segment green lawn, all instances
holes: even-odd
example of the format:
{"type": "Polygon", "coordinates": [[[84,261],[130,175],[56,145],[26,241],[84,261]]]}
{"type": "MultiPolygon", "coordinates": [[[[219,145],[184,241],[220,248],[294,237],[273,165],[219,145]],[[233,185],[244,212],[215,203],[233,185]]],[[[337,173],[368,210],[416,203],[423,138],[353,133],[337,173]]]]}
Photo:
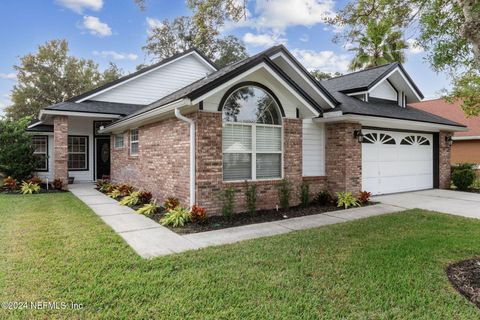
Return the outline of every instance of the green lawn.
{"type": "Polygon", "coordinates": [[[0,195],[0,301],[52,301],[84,304],[83,310],[0,310],[0,318],[116,318],[130,319],[141,318],[246,319],[314,319],[318,318],[405,319],[471,319],[480,317],[479,311],[451,288],[444,273],[445,266],[450,262],[480,254],[480,221],[415,210],[273,237],[143,261],[108,227],[73,195],[66,193],[26,196],[0,195]]]}

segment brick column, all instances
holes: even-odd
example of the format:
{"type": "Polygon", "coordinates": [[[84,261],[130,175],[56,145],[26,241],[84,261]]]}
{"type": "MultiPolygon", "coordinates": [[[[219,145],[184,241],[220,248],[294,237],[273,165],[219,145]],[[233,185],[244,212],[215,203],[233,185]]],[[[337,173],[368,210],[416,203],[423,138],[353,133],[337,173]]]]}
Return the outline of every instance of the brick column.
{"type": "Polygon", "coordinates": [[[55,116],[53,120],[54,124],[54,178],[62,180],[64,189],[68,189],[68,116],[55,116]]]}
{"type": "Polygon", "coordinates": [[[446,189],[450,188],[451,176],[451,146],[446,140],[447,137],[451,137],[453,133],[447,132],[440,132],[439,137],[439,189],[446,189]]]}
{"type": "Polygon", "coordinates": [[[325,165],[327,180],[327,184],[329,191],[334,192],[348,191],[356,194],[361,191],[362,168],[361,145],[354,137],[354,131],[362,128],[360,124],[350,123],[333,123],[325,125],[326,133],[325,165]]]}

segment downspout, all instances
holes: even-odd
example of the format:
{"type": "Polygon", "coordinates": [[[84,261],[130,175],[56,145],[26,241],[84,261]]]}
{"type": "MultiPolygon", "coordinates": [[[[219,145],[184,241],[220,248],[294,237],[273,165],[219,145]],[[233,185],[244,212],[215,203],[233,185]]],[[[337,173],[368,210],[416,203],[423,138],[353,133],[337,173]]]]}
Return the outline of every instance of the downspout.
{"type": "Polygon", "coordinates": [[[196,146],[195,137],[195,121],[182,115],[179,108],[175,108],[175,115],[178,119],[188,123],[190,128],[190,185],[190,209],[195,203],[195,175],[196,171],[195,166],[195,144],[196,146]]]}

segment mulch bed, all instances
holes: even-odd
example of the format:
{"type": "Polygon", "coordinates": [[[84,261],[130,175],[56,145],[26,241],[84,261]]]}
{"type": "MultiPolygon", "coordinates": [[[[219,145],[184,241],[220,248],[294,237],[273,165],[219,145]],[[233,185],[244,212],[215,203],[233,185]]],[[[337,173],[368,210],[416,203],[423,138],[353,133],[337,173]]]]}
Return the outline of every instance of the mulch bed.
{"type": "Polygon", "coordinates": [[[446,273],[448,278],[452,285],[456,290],[479,308],[480,308],[480,257],[470,259],[451,264],[446,269],[446,273]]]}
{"type": "MultiPolygon", "coordinates": [[[[289,208],[288,210],[278,210],[273,209],[269,210],[257,210],[254,215],[247,213],[241,213],[235,214],[230,217],[218,216],[210,216],[204,223],[200,224],[189,223],[183,227],[175,228],[168,226],[166,227],[179,234],[185,234],[202,232],[240,226],[258,223],[275,221],[298,217],[335,211],[345,209],[332,205],[311,205],[307,207],[298,206],[289,208]]],[[[158,222],[161,218],[163,214],[158,214],[151,218],[158,222]]],[[[368,203],[363,206],[375,204],[376,203],[368,203]]]]}
{"type": "MultiPolygon", "coordinates": [[[[215,216],[208,216],[206,220],[202,223],[188,223],[183,227],[174,228],[170,226],[165,226],[178,234],[186,234],[203,232],[252,224],[258,223],[275,221],[329,212],[343,210],[343,207],[338,207],[333,204],[322,205],[316,204],[312,204],[307,207],[298,206],[292,207],[287,210],[276,209],[262,210],[256,211],[254,215],[245,212],[234,214],[230,217],[225,217],[221,215],[215,216]]],[[[165,212],[163,207],[159,206],[157,213],[148,217],[158,223],[165,213],[165,212]]],[[[369,202],[361,206],[367,206],[376,204],[376,202],[369,202]]],[[[135,211],[144,205],[139,205],[131,207],[135,211]]],[[[114,200],[121,201],[123,197],[120,197],[114,200]]],[[[106,193],[96,188],[99,192],[106,193]]]]}

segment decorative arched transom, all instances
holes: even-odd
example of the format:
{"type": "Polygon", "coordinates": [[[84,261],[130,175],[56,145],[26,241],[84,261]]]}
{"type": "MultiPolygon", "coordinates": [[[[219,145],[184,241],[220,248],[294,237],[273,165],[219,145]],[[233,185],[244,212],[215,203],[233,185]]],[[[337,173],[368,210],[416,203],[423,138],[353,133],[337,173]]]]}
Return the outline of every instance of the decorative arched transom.
{"type": "Polygon", "coordinates": [[[364,135],[363,140],[362,142],[372,144],[376,143],[381,144],[388,144],[388,145],[392,144],[396,144],[395,139],[391,136],[387,134],[381,133],[368,133],[364,135]]]}
{"type": "Polygon", "coordinates": [[[403,139],[402,140],[400,144],[403,145],[430,145],[430,141],[426,138],[422,136],[418,135],[411,135],[409,136],[408,136],[403,139]]]}

